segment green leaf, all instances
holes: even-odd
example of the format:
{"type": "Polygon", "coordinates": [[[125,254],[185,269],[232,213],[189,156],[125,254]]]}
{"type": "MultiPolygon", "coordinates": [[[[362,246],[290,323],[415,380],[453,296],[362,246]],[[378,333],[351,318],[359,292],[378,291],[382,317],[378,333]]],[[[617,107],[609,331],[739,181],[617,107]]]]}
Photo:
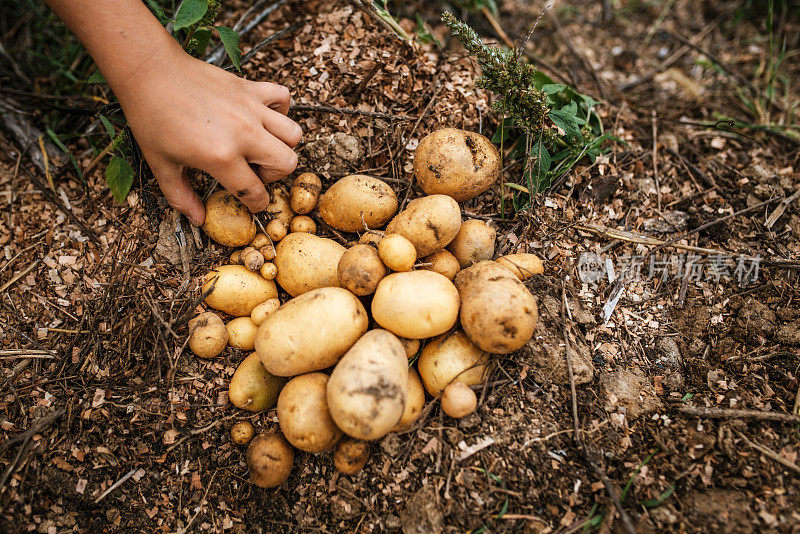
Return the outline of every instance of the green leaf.
{"type": "Polygon", "coordinates": [[[110,122],[106,117],[101,115],[100,120],[106,130],[106,131],[113,141],[114,137],[115,139],[116,133],[115,129],[113,126],[110,122]]]}
{"type": "Polygon", "coordinates": [[[690,400],[695,395],[692,393],[686,393],[681,399],[680,403],[684,403],[690,400]]]}
{"type": "Polygon", "coordinates": [[[580,137],[580,131],[578,128],[573,115],[566,114],[561,111],[552,111],[547,115],[551,120],[569,136],[574,137],[580,137]]]}
{"type": "Polygon", "coordinates": [[[159,21],[162,25],[166,25],[170,20],[155,0],[146,0],[146,2],[159,21]]]}
{"type": "Polygon", "coordinates": [[[71,163],[75,169],[81,181],[82,181],[85,186],[86,182],[82,171],[75,158],[72,154],[61,141],[55,133],[50,127],[46,127],[46,132],[55,145],[62,151],[67,155],[71,163]]]}
{"type": "Polygon", "coordinates": [[[105,77],[100,70],[96,70],[87,78],[86,83],[101,83],[99,84],[107,83],[105,77]]]}
{"type": "Polygon", "coordinates": [[[533,76],[534,84],[537,89],[542,90],[545,85],[555,85],[554,80],[547,75],[542,72],[537,70],[533,76]]]}
{"type": "Polygon", "coordinates": [[[557,84],[549,83],[542,86],[541,89],[544,93],[549,94],[554,94],[564,90],[566,86],[562,84],[557,84]]]}
{"type": "Polygon", "coordinates": [[[561,113],[574,117],[577,117],[578,107],[575,101],[570,101],[568,104],[561,108],[561,113]]]}
{"type": "Polygon", "coordinates": [[[509,117],[505,117],[491,139],[492,143],[499,144],[509,139],[510,137],[509,129],[513,126],[513,118],[509,117]]]}
{"type": "Polygon", "coordinates": [[[115,155],[108,164],[105,175],[107,184],[117,202],[120,203],[124,202],[133,184],[134,172],[129,163],[122,157],[115,155]]]}
{"type": "Polygon", "coordinates": [[[210,28],[201,28],[196,30],[193,36],[194,43],[195,41],[194,51],[198,56],[202,56],[207,48],[211,38],[212,33],[210,28]]]}
{"type": "Polygon", "coordinates": [[[175,15],[174,28],[176,31],[190,26],[200,21],[205,14],[208,8],[208,5],[205,0],[184,0],[179,7],[178,11],[175,15]]]}
{"type": "Polygon", "coordinates": [[[236,31],[226,27],[216,27],[226,52],[232,63],[241,72],[241,59],[242,55],[239,48],[240,36],[236,31]]]}
{"type": "Polygon", "coordinates": [[[674,482],[671,486],[656,499],[650,499],[646,500],[642,503],[645,507],[650,508],[656,507],[660,505],[674,493],[675,489],[675,485],[674,482]]]}

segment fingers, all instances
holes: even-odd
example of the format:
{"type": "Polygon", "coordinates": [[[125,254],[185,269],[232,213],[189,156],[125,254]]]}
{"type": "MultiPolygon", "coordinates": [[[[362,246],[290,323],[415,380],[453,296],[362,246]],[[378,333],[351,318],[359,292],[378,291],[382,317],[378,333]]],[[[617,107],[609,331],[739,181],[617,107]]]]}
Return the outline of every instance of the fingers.
{"type": "Polygon", "coordinates": [[[249,208],[251,212],[256,213],[264,210],[269,202],[269,196],[262,181],[244,159],[240,158],[233,161],[220,169],[215,169],[209,171],[226,189],[235,195],[249,208]]]}
{"type": "Polygon", "coordinates": [[[248,161],[258,165],[258,175],[264,182],[271,182],[282,178],[292,173],[297,166],[298,160],[297,154],[292,150],[282,141],[265,130],[264,135],[259,139],[253,139],[253,145],[248,155],[248,161]]]}
{"type": "Polygon", "coordinates": [[[264,119],[264,126],[267,131],[291,148],[293,148],[300,142],[302,135],[302,129],[297,123],[286,116],[268,107],[264,119]]]}
{"type": "Polygon", "coordinates": [[[204,224],[205,210],[201,200],[191,187],[187,175],[177,165],[165,162],[150,166],[166,199],[171,206],[183,214],[194,224],[198,226],[204,224]]]}
{"type": "Polygon", "coordinates": [[[290,102],[290,96],[289,89],[284,86],[267,82],[258,82],[257,89],[265,105],[274,110],[284,115],[288,113],[290,102]]]}

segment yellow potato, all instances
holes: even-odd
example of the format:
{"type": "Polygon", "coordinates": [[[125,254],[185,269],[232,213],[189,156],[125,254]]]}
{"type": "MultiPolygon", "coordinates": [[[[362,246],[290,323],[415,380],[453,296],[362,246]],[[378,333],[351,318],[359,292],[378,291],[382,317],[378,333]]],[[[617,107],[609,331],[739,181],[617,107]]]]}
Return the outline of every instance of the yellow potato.
{"type": "Polygon", "coordinates": [[[316,224],[312,218],[308,216],[304,215],[298,215],[293,218],[290,224],[290,232],[301,232],[313,234],[316,232],[316,224]]]}
{"type": "Polygon", "coordinates": [[[501,161],[499,151],[489,139],[477,133],[450,128],[434,131],[421,140],[415,151],[413,167],[415,176],[425,194],[445,194],[460,202],[468,200],[489,189],[497,180],[501,173],[501,161]]]}
{"type": "Polygon", "coordinates": [[[366,332],[368,325],[368,315],[360,301],[346,289],[329,287],[314,290],[292,299],[267,317],[260,327],[255,342],[255,347],[266,369],[277,376],[291,376],[324,369],[333,366],[346,351],[366,332]]]}
{"type": "Polygon", "coordinates": [[[274,280],[277,275],[277,267],[273,263],[269,262],[265,262],[259,270],[259,274],[264,278],[268,280],[274,280]]]}
{"type": "Polygon", "coordinates": [[[455,325],[458,318],[459,301],[458,292],[452,282],[442,275],[431,271],[413,271],[390,274],[380,282],[373,298],[371,306],[373,318],[382,327],[399,336],[414,339],[428,338],[444,333],[455,325]]]}
{"type": "Polygon", "coordinates": [[[221,190],[212,194],[206,201],[205,207],[206,213],[205,221],[202,227],[206,234],[216,242],[224,246],[237,247],[249,244],[255,236],[256,228],[252,214],[244,204],[226,190],[221,190]]]}
{"type": "Polygon", "coordinates": [[[214,287],[213,291],[206,297],[205,302],[211,307],[235,317],[249,316],[254,308],[259,304],[277,296],[277,289],[273,281],[268,280],[240,265],[226,265],[215,268],[206,275],[201,291],[204,293],[214,287]]]}
{"type": "Polygon", "coordinates": [[[477,397],[474,391],[468,386],[462,383],[456,382],[450,384],[444,389],[441,400],[441,405],[444,412],[449,416],[453,418],[461,418],[474,412],[477,407],[477,397]]]}
{"type": "Polygon", "coordinates": [[[339,283],[337,270],[340,259],[345,252],[345,248],[333,240],[306,233],[294,233],[289,235],[278,244],[274,261],[277,270],[276,281],[286,292],[293,296],[297,296],[317,288],[326,287],[338,287],[339,283]]]}
{"type": "Polygon", "coordinates": [[[462,269],[480,261],[491,260],[494,255],[496,232],[493,228],[483,221],[477,220],[468,220],[463,222],[457,235],[447,248],[458,261],[462,269]]]}
{"type": "Polygon", "coordinates": [[[268,222],[265,229],[270,239],[274,242],[280,241],[285,238],[289,231],[289,225],[283,221],[278,219],[274,219],[268,222]]]}
{"type": "Polygon", "coordinates": [[[260,359],[256,353],[252,353],[241,362],[230,381],[229,390],[229,400],[236,407],[256,412],[266,410],[275,405],[281,390],[286,381],[284,378],[277,377],[269,373],[262,365],[260,359]]]}
{"type": "Polygon", "coordinates": [[[257,250],[251,247],[248,247],[242,251],[240,258],[243,265],[250,271],[259,271],[264,263],[263,255],[257,250]]]}
{"type": "Polygon", "coordinates": [[[386,268],[380,259],[378,252],[374,247],[364,244],[358,244],[346,250],[339,260],[337,271],[340,286],[359,296],[365,296],[374,293],[380,281],[387,273],[386,268]]]}
{"type": "Polygon", "coordinates": [[[251,351],[254,347],[254,340],[259,326],[253,322],[250,317],[240,317],[232,320],[227,323],[226,328],[228,335],[228,342],[231,347],[243,350],[251,351]]]}
{"type": "Polygon", "coordinates": [[[229,259],[231,264],[240,264],[241,262],[241,255],[242,251],[241,249],[237,249],[230,254],[229,259]]]}
{"type": "Polygon", "coordinates": [[[295,448],[308,452],[316,453],[332,448],[341,437],[342,432],[336,425],[331,417],[327,404],[326,387],[329,377],[325,374],[317,372],[300,375],[291,379],[284,387],[280,394],[277,405],[277,413],[281,431],[286,438],[295,448]]]}
{"type": "Polygon", "coordinates": [[[259,249],[265,260],[266,261],[271,261],[274,259],[276,251],[274,244],[270,242],[259,249]]]}
{"type": "Polygon", "coordinates": [[[203,358],[212,358],[217,356],[223,352],[228,342],[228,333],[220,317],[216,314],[212,312],[204,312],[189,321],[188,326],[191,333],[188,343],[189,347],[196,356],[203,358]]]}
{"type": "Polygon", "coordinates": [[[397,424],[404,412],[408,385],[408,361],[402,345],[394,335],[385,330],[371,330],[362,336],[344,355],[331,373],[327,388],[328,405],[331,415],[337,426],[350,436],[362,440],[376,440],[386,435],[397,424]]]}
{"type": "Polygon", "coordinates": [[[416,355],[419,350],[420,344],[420,339],[412,339],[401,337],[397,337],[403,345],[407,355],[408,359],[410,360],[416,355]]]}
{"type": "Polygon", "coordinates": [[[250,421],[237,421],[231,428],[230,432],[232,441],[238,445],[247,445],[252,439],[256,430],[250,421]]]}
{"type": "Polygon", "coordinates": [[[417,259],[415,246],[407,239],[399,234],[388,234],[379,242],[378,251],[381,261],[390,269],[397,272],[401,272],[410,271],[417,259]]]}
{"type": "Polygon", "coordinates": [[[434,397],[438,397],[447,385],[454,381],[470,385],[477,385],[483,382],[489,356],[472,342],[462,331],[456,331],[438,337],[430,341],[423,350],[417,364],[418,370],[427,391],[434,397]]]}
{"type": "Polygon", "coordinates": [[[381,227],[393,217],[397,210],[398,204],[396,196],[392,188],[384,182],[369,175],[348,175],[334,183],[319,199],[318,210],[324,221],[333,228],[347,232],[354,232],[381,227]]]}
{"type": "Polygon", "coordinates": [[[417,371],[412,368],[409,369],[408,384],[405,407],[403,414],[397,425],[391,430],[396,431],[401,431],[409,429],[419,418],[425,403],[425,391],[419,375],[417,371]]]}
{"type": "Polygon", "coordinates": [[[348,475],[353,475],[362,469],[366,463],[369,457],[369,443],[346,436],[338,442],[334,455],[334,465],[338,472],[348,475]]]}
{"type": "Polygon", "coordinates": [[[461,268],[457,259],[448,250],[442,250],[421,259],[422,265],[420,269],[433,271],[443,275],[452,281],[461,268]]]}
{"type": "Polygon", "coordinates": [[[295,214],[291,208],[289,198],[285,190],[279,186],[275,186],[271,191],[269,204],[265,210],[271,220],[278,220],[284,224],[287,228],[295,214]]]}
{"type": "Polygon", "coordinates": [[[527,253],[519,253],[502,256],[496,259],[495,262],[508,269],[522,281],[526,280],[534,275],[543,273],[543,266],[542,262],[536,255],[527,253]]]}
{"type": "Polygon", "coordinates": [[[306,172],[299,175],[293,182],[290,192],[290,206],[293,211],[298,214],[306,214],[311,212],[316,207],[319,195],[321,191],[322,185],[320,178],[314,173],[306,172]]]}
{"type": "Polygon", "coordinates": [[[365,244],[370,245],[376,248],[376,250],[380,242],[384,237],[382,232],[373,231],[369,231],[364,233],[360,235],[358,242],[361,244],[365,244]]]}
{"type": "Polygon", "coordinates": [[[259,327],[268,316],[279,308],[281,304],[279,299],[275,298],[264,302],[255,307],[252,312],[250,318],[259,327]]]}
{"type": "Polygon", "coordinates": [[[457,202],[447,195],[432,195],[415,199],[408,203],[406,209],[399,213],[386,227],[386,234],[400,234],[414,244],[417,252],[417,258],[427,256],[444,248],[456,237],[461,225],[461,213],[457,202]]]}
{"type": "Polygon", "coordinates": [[[276,433],[261,434],[252,440],[247,450],[246,457],[248,469],[252,483],[261,488],[273,488],[279,486],[288,479],[293,465],[294,455],[293,449],[281,434],[276,433]]]}
{"type": "Polygon", "coordinates": [[[255,249],[259,249],[269,244],[271,240],[263,233],[257,233],[256,235],[250,243],[250,247],[255,249]]]}

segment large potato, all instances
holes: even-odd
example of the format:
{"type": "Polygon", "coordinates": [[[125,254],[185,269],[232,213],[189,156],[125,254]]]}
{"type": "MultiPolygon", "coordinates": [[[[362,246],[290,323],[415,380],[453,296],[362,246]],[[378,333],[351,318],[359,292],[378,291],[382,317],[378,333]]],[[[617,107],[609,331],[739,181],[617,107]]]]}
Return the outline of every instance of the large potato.
{"type": "Polygon", "coordinates": [[[523,281],[526,280],[534,275],[543,273],[543,266],[542,262],[536,255],[528,253],[518,253],[502,256],[496,259],[495,262],[510,270],[518,278],[523,281]]]}
{"type": "Polygon", "coordinates": [[[480,348],[489,352],[503,354],[509,353],[519,349],[532,338],[538,318],[538,312],[535,298],[520,280],[508,269],[492,261],[483,261],[463,270],[454,279],[461,298],[461,307],[460,316],[462,327],[471,340],[480,348]]]}
{"type": "Polygon", "coordinates": [[[480,261],[491,260],[494,255],[496,231],[484,221],[476,220],[468,220],[463,222],[457,235],[447,248],[458,261],[462,269],[470,266],[480,261]]]}
{"type": "Polygon", "coordinates": [[[344,288],[359,296],[364,296],[374,293],[379,282],[387,273],[386,266],[382,263],[378,252],[374,247],[364,244],[358,244],[346,250],[341,257],[337,267],[339,284],[344,288]]]}
{"type": "Polygon", "coordinates": [[[229,389],[229,400],[236,407],[256,412],[266,410],[275,405],[282,387],[287,383],[285,379],[274,376],[265,369],[256,353],[252,353],[240,363],[230,382],[229,389]]]}
{"type": "Polygon", "coordinates": [[[439,396],[447,385],[454,381],[458,381],[467,385],[476,385],[483,382],[488,360],[488,355],[478,347],[461,331],[456,331],[436,338],[430,341],[423,350],[417,364],[418,370],[427,391],[434,397],[439,396]]]}
{"type": "Polygon", "coordinates": [[[392,188],[384,182],[369,175],[348,175],[333,184],[320,198],[318,204],[318,209],[324,221],[332,227],[345,232],[364,231],[366,227],[372,229],[381,227],[395,215],[398,205],[396,196],[392,188]]]}
{"type": "Polygon", "coordinates": [[[414,244],[418,259],[427,256],[444,248],[455,238],[461,226],[461,213],[457,202],[447,195],[431,195],[412,200],[402,212],[395,216],[386,228],[386,234],[400,234],[414,244]]]}
{"type": "Polygon", "coordinates": [[[326,387],[329,377],[323,373],[316,372],[298,376],[290,380],[284,387],[280,394],[277,404],[277,413],[281,431],[289,442],[295,447],[303,451],[315,453],[332,448],[342,435],[342,431],[338,428],[331,417],[327,404],[326,387]]]}
{"type": "Polygon", "coordinates": [[[328,287],[314,290],[293,299],[268,316],[261,325],[255,339],[255,348],[265,368],[273,374],[280,376],[294,376],[331,367],[338,362],[340,357],[366,332],[368,325],[368,315],[363,305],[354,295],[345,289],[328,287]]]}
{"type": "Polygon", "coordinates": [[[408,363],[405,351],[397,337],[385,330],[371,330],[362,336],[342,358],[333,370],[327,386],[327,400],[331,415],[339,428],[352,437],[363,440],[376,440],[387,434],[398,422],[403,414],[407,395],[408,363]]]}
{"type": "Polygon", "coordinates": [[[252,215],[246,206],[233,195],[224,189],[212,194],[207,200],[205,205],[206,217],[202,228],[209,237],[221,245],[232,247],[239,247],[249,244],[256,234],[256,226],[252,215]]]}
{"type": "Polygon", "coordinates": [[[297,296],[317,288],[326,287],[339,287],[339,282],[337,269],[339,261],[346,249],[341,245],[333,240],[306,233],[292,233],[287,236],[277,245],[274,263],[277,269],[276,281],[286,292],[293,296],[297,296]]]}
{"type": "Polygon", "coordinates": [[[459,299],[458,292],[452,282],[439,273],[424,270],[390,274],[379,283],[371,304],[373,318],[382,327],[399,336],[414,339],[429,338],[443,333],[452,328],[458,319],[459,299]]]}
{"type": "Polygon", "coordinates": [[[213,291],[206,297],[205,302],[213,308],[236,317],[249,316],[256,306],[270,299],[277,298],[277,289],[273,281],[265,279],[258,274],[241,265],[225,265],[216,268],[207,274],[201,290],[204,293],[214,287],[213,291]]]}
{"type": "Polygon", "coordinates": [[[489,139],[477,133],[450,128],[446,128],[434,132],[423,138],[415,151],[413,164],[414,174],[423,191],[427,194],[445,194],[460,202],[468,200],[489,189],[497,180],[501,173],[501,161],[499,152],[489,139]]]}
{"type": "Polygon", "coordinates": [[[419,418],[425,403],[425,391],[419,375],[417,371],[412,368],[409,370],[408,383],[405,407],[403,414],[392,431],[401,431],[409,429],[419,418]]]}

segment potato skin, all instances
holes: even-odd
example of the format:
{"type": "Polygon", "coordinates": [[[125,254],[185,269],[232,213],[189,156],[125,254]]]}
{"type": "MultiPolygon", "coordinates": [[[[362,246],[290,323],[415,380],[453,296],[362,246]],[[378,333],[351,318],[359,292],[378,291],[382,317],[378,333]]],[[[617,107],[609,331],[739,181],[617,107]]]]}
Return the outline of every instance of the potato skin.
{"type": "Polygon", "coordinates": [[[420,269],[433,271],[443,275],[452,281],[457,273],[461,270],[460,264],[453,254],[446,250],[441,250],[421,259],[422,264],[431,264],[420,267],[420,269]]]}
{"type": "Polygon", "coordinates": [[[254,347],[254,340],[259,326],[253,322],[250,317],[240,317],[232,320],[227,323],[226,328],[228,335],[228,342],[231,347],[251,351],[254,347]]]}
{"type": "Polygon", "coordinates": [[[348,436],[344,436],[338,443],[334,455],[334,467],[341,473],[348,475],[353,475],[362,469],[368,460],[369,456],[369,444],[363,441],[354,439],[348,436]]]}
{"type": "Polygon", "coordinates": [[[346,250],[340,259],[337,268],[338,278],[340,286],[350,291],[357,296],[365,296],[374,293],[380,281],[387,273],[386,268],[379,258],[379,254],[372,245],[358,244],[346,250]]]}
{"type": "Polygon", "coordinates": [[[339,282],[337,269],[339,261],[346,249],[341,245],[333,240],[306,233],[294,233],[288,235],[277,245],[274,263],[278,270],[275,280],[286,292],[295,297],[312,290],[324,287],[339,287],[339,282]]]}
{"type": "Polygon", "coordinates": [[[405,351],[397,337],[385,330],[378,329],[367,332],[346,353],[335,367],[328,382],[327,393],[328,405],[332,416],[338,427],[351,437],[367,441],[379,439],[388,433],[397,424],[404,412],[408,384],[408,363],[405,351]]]}
{"type": "Polygon", "coordinates": [[[248,421],[237,421],[230,429],[231,440],[238,445],[246,445],[252,440],[255,430],[254,426],[248,421]]]}
{"type": "Polygon", "coordinates": [[[264,302],[255,307],[250,316],[254,324],[260,326],[266,318],[268,316],[279,308],[281,304],[279,299],[275,298],[264,302]]]}
{"type": "Polygon", "coordinates": [[[270,280],[266,280],[257,273],[250,271],[242,265],[226,265],[215,268],[207,274],[201,291],[205,292],[214,286],[213,291],[206,297],[205,302],[211,307],[235,317],[249,316],[254,308],[259,304],[273,298],[277,298],[277,289],[274,282],[270,280]]]}
{"type": "Polygon", "coordinates": [[[365,223],[368,228],[372,229],[381,227],[395,215],[398,205],[396,196],[392,188],[384,182],[371,176],[355,174],[343,177],[332,185],[320,198],[318,204],[318,209],[324,221],[332,227],[345,232],[355,232],[365,230],[365,223]]]}
{"type": "Polygon", "coordinates": [[[331,449],[342,436],[342,432],[336,425],[331,417],[327,403],[326,389],[329,378],[325,373],[314,372],[292,378],[284,387],[280,394],[277,404],[277,412],[281,431],[286,438],[295,448],[308,452],[316,453],[325,450],[331,449]]]}
{"type": "Polygon", "coordinates": [[[269,373],[262,365],[260,359],[256,353],[252,353],[241,362],[230,381],[229,390],[229,401],[237,407],[255,412],[266,410],[274,406],[277,401],[280,392],[286,381],[284,378],[277,377],[269,373]]]}
{"type": "Polygon", "coordinates": [[[399,336],[414,339],[428,338],[444,333],[455,325],[458,317],[459,301],[458,292],[452,282],[442,275],[431,271],[411,271],[390,274],[380,282],[373,298],[371,308],[374,320],[382,327],[399,336]]]}
{"type": "Polygon", "coordinates": [[[453,381],[457,381],[469,385],[477,385],[483,382],[489,356],[472,342],[463,331],[455,331],[438,337],[430,341],[423,350],[417,364],[418,370],[426,390],[434,397],[438,397],[447,385],[453,381]]]}
{"type": "Polygon", "coordinates": [[[451,128],[445,128],[431,133],[421,140],[415,152],[413,166],[414,174],[423,191],[427,194],[445,194],[460,202],[470,199],[489,189],[497,181],[501,171],[501,163],[499,151],[489,139],[477,133],[451,128]]]}
{"type": "Polygon", "coordinates": [[[543,266],[542,262],[536,255],[528,253],[518,253],[501,256],[493,261],[508,269],[522,281],[524,281],[536,274],[543,274],[543,266]]]}
{"type": "Polygon", "coordinates": [[[475,411],[477,407],[477,397],[474,391],[468,386],[459,382],[455,382],[450,384],[444,389],[441,400],[441,405],[444,412],[449,416],[453,418],[461,418],[475,411]]]}
{"type": "Polygon", "coordinates": [[[256,226],[252,214],[244,204],[226,190],[215,191],[207,200],[205,205],[206,217],[202,228],[209,237],[221,245],[232,247],[244,246],[250,243],[256,234],[256,226]]]}
{"type": "Polygon", "coordinates": [[[196,356],[203,358],[212,358],[217,356],[223,352],[228,342],[228,332],[220,317],[216,314],[212,312],[203,312],[189,321],[188,326],[191,333],[188,343],[189,347],[196,356]]]}
{"type": "Polygon", "coordinates": [[[457,260],[462,269],[470,266],[480,261],[491,260],[494,255],[496,235],[496,230],[483,221],[477,220],[468,220],[463,222],[457,235],[447,248],[457,260]]]}
{"type": "Polygon", "coordinates": [[[403,337],[398,337],[406,352],[408,359],[411,360],[416,355],[419,350],[420,346],[420,339],[411,339],[403,337]]]}
{"type": "Polygon", "coordinates": [[[408,239],[398,234],[387,234],[380,242],[378,246],[378,251],[381,261],[391,270],[397,272],[406,272],[412,269],[417,258],[415,246],[408,239]]]}
{"type": "Polygon", "coordinates": [[[397,424],[392,430],[396,432],[409,429],[419,418],[425,403],[425,390],[418,372],[414,369],[410,367],[409,371],[407,393],[405,406],[403,414],[397,424]]]}
{"type": "Polygon", "coordinates": [[[358,239],[359,244],[365,244],[370,245],[376,248],[378,247],[380,242],[384,237],[383,232],[370,231],[362,233],[358,239]]]}
{"type": "Polygon", "coordinates": [[[271,433],[267,434],[260,434],[251,441],[246,454],[247,465],[251,481],[254,485],[263,488],[273,488],[279,486],[288,479],[293,465],[294,455],[293,449],[282,435],[278,433],[271,433]]]}
{"type": "Polygon", "coordinates": [[[386,234],[396,233],[403,236],[414,244],[417,251],[417,257],[427,256],[444,248],[455,238],[461,226],[461,213],[457,202],[447,195],[431,195],[412,200],[403,211],[393,218],[386,228],[386,234]]]}
{"type": "Polygon", "coordinates": [[[309,213],[316,207],[319,195],[321,191],[322,185],[320,178],[315,174],[310,172],[306,172],[299,175],[294,181],[290,190],[290,206],[293,211],[298,214],[305,214],[309,213]]]}
{"type": "Polygon", "coordinates": [[[314,290],[293,299],[268,316],[260,326],[255,341],[255,348],[264,366],[270,373],[280,376],[292,376],[324,369],[335,365],[343,354],[368,330],[368,315],[363,305],[354,295],[345,289],[328,287],[314,290]]]}
{"type": "Polygon", "coordinates": [[[291,208],[289,198],[285,190],[280,186],[274,186],[270,194],[270,200],[265,210],[271,220],[278,220],[284,224],[288,230],[291,220],[295,214],[291,208]]]}
{"type": "Polygon", "coordinates": [[[316,234],[316,224],[312,218],[308,216],[304,215],[299,215],[294,217],[291,221],[290,226],[290,232],[303,232],[312,234],[316,234]]]}
{"type": "Polygon", "coordinates": [[[465,332],[476,345],[487,352],[506,354],[518,350],[528,342],[533,335],[538,318],[538,311],[535,298],[520,280],[508,269],[492,261],[482,261],[462,271],[454,278],[461,298],[460,320],[465,332]]]}

